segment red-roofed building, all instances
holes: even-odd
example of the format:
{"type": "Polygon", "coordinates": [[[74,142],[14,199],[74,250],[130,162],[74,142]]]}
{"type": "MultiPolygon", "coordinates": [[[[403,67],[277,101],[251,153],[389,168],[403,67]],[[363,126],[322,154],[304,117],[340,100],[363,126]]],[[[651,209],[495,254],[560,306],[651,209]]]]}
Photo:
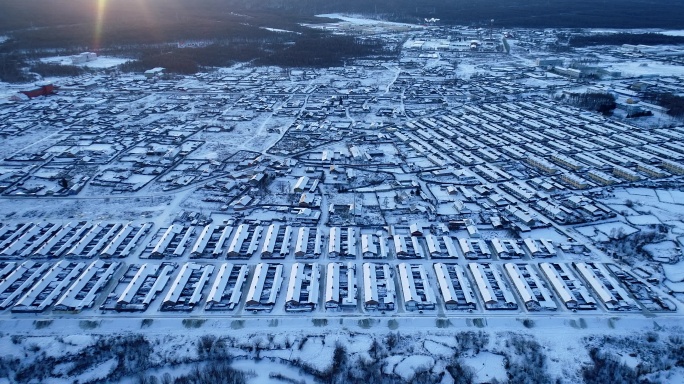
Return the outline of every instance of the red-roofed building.
{"type": "Polygon", "coordinates": [[[55,86],[51,83],[47,83],[49,84],[44,84],[37,87],[33,89],[25,91],[19,91],[24,94],[30,98],[33,98],[41,96],[46,96],[52,94],[55,90],[55,86]]]}

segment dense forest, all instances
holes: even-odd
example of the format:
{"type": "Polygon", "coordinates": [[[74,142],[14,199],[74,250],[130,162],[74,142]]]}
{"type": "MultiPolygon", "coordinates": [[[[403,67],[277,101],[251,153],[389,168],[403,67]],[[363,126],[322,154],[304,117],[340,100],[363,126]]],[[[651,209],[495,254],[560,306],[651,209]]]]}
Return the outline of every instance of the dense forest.
{"type": "Polygon", "coordinates": [[[494,18],[497,25],[508,27],[602,27],[643,28],[647,27],[676,28],[684,27],[684,3],[665,0],[606,0],[598,1],[590,0],[560,1],[538,0],[503,1],[497,0],[459,1],[429,0],[196,0],[148,0],[144,1],[128,0],[107,1],[77,0],[5,0],[0,18],[0,30],[12,30],[44,26],[69,25],[97,19],[99,5],[106,5],[106,15],[113,15],[112,19],[125,24],[132,16],[146,17],[153,23],[164,23],[177,18],[206,18],[219,21],[230,15],[245,13],[252,15],[263,12],[282,15],[294,15],[301,18],[328,12],[373,13],[395,20],[418,21],[425,17],[438,17],[445,23],[457,23],[462,24],[487,23],[494,18]]]}
{"type": "Polygon", "coordinates": [[[388,57],[399,54],[398,47],[388,48],[380,41],[371,39],[358,39],[353,37],[311,32],[303,36],[296,36],[293,42],[277,40],[271,41],[245,41],[225,43],[217,43],[198,48],[170,48],[161,53],[154,49],[144,50],[139,59],[120,66],[123,71],[139,72],[155,67],[164,67],[167,72],[186,74],[195,73],[203,67],[229,66],[237,62],[252,62],[257,65],[269,65],[285,67],[311,67],[324,68],[343,65],[346,59],[365,57],[388,57]]]}
{"type": "Polygon", "coordinates": [[[128,57],[135,59],[122,67],[123,71],[140,71],[159,66],[166,68],[168,72],[185,74],[194,73],[204,67],[232,65],[236,62],[251,61],[259,65],[326,67],[341,65],[348,59],[366,57],[388,57],[397,54],[397,47],[387,46],[377,39],[361,39],[335,35],[301,26],[303,22],[326,22],[330,19],[281,11],[268,11],[252,10],[246,13],[234,12],[234,8],[225,6],[226,2],[210,1],[187,2],[171,0],[142,2],[126,0],[104,2],[106,8],[98,9],[93,1],[73,0],[70,6],[62,0],[56,0],[50,3],[40,2],[45,7],[37,7],[34,0],[22,2],[10,1],[7,5],[7,12],[0,14],[0,27],[16,28],[9,34],[10,40],[0,45],[0,80],[12,82],[30,81],[29,72],[45,76],[73,75],[80,70],[76,67],[36,64],[30,63],[41,56],[58,54],[67,55],[87,51],[94,51],[101,55],[128,57]],[[200,43],[194,48],[179,48],[187,41],[200,43]],[[61,8],[54,13],[45,12],[53,7],[61,8]],[[73,13],[61,12],[66,8],[73,8],[73,13]],[[272,31],[273,28],[290,32],[272,31]]]}
{"type": "Polygon", "coordinates": [[[667,109],[667,114],[674,117],[684,117],[684,97],[673,94],[669,92],[649,91],[644,94],[643,96],[645,100],[654,103],[663,107],[667,109]]]}
{"type": "Polygon", "coordinates": [[[565,99],[568,103],[577,107],[586,109],[598,112],[604,115],[611,115],[613,111],[617,106],[615,97],[611,94],[605,93],[587,92],[585,93],[572,93],[565,95],[565,99]]]}

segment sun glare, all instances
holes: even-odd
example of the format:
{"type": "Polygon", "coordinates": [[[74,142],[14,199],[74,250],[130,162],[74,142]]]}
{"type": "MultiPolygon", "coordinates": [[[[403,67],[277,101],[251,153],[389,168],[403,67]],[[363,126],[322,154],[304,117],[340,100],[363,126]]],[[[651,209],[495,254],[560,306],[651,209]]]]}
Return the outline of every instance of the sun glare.
{"type": "Polygon", "coordinates": [[[101,40],[102,36],[102,32],[104,21],[104,16],[107,4],[107,0],[97,0],[96,21],[94,37],[93,45],[93,49],[96,50],[100,48],[101,40]]]}
{"type": "MultiPolygon", "coordinates": [[[[96,0],[96,18],[92,49],[97,50],[101,48],[103,43],[105,26],[106,22],[111,22],[112,18],[108,13],[119,11],[122,9],[116,9],[116,6],[123,6],[121,3],[116,5],[110,0],[96,0]]],[[[149,8],[146,0],[134,0],[126,2],[129,7],[129,15],[134,14],[139,17],[142,17],[145,26],[149,29],[148,32],[158,38],[160,34],[158,29],[158,24],[149,8]]]]}

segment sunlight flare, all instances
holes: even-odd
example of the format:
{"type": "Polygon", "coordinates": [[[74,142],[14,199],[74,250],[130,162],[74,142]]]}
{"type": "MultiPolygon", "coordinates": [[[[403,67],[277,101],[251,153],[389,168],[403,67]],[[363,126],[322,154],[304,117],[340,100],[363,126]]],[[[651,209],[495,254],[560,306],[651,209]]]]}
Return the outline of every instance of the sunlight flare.
{"type": "Polygon", "coordinates": [[[100,48],[102,36],[102,32],[104,21],[104,17],[107,4],[107,0],[97,0],[96,19],[94,37],[92,50],[97,50],[100,48]]]}

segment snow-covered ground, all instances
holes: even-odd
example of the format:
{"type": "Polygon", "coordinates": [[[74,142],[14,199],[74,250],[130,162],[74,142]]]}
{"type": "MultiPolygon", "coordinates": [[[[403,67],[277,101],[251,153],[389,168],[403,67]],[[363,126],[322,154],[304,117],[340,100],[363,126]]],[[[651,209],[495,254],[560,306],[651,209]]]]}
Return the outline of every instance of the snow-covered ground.
{"type": "Polygon", "coordinates": [[[330,14],[320,14],[315,16],[321,17],[341,20],[345,22],[358,25],[373,26],[383,25],[388,26],[396,26],[415,27],[419,26],[412,24],[392,22],[374,19],[366,17],[362,15],[349,15],[337,13],[330,14]]]}
{"type": "Polygon", "coordinates": [[[617,63],[613,63],[607,66],[608,69],[614,70],[622,72],[624,77],[637,76],[655,75],[664,76],[684,76],[684,67],[680,65],[671,64],[655,63],[651,61],[641,60],[636,60],[634,61],[617,63]]]}
{"type": "Polygon", "coordinates": [[[301,33],[282,29],[281,29],[265,27],[261,27],[261,28],[272,32],[281,33],[295,33],[299,34],[301,33]]]}
{"type": "Polygon", "coordinates": [[[71,60],[69,56],[54,56],[52,57],[42,58],[41,61],[48,63],[58,64],[65,65],[73,65],[83,67],[102,69],[103,68],[111,68],[127,62],[132,60],[130,59],[105,56],[99,56],[94,60],[82,63],[78,63],[74,64],[71,60]]]}

